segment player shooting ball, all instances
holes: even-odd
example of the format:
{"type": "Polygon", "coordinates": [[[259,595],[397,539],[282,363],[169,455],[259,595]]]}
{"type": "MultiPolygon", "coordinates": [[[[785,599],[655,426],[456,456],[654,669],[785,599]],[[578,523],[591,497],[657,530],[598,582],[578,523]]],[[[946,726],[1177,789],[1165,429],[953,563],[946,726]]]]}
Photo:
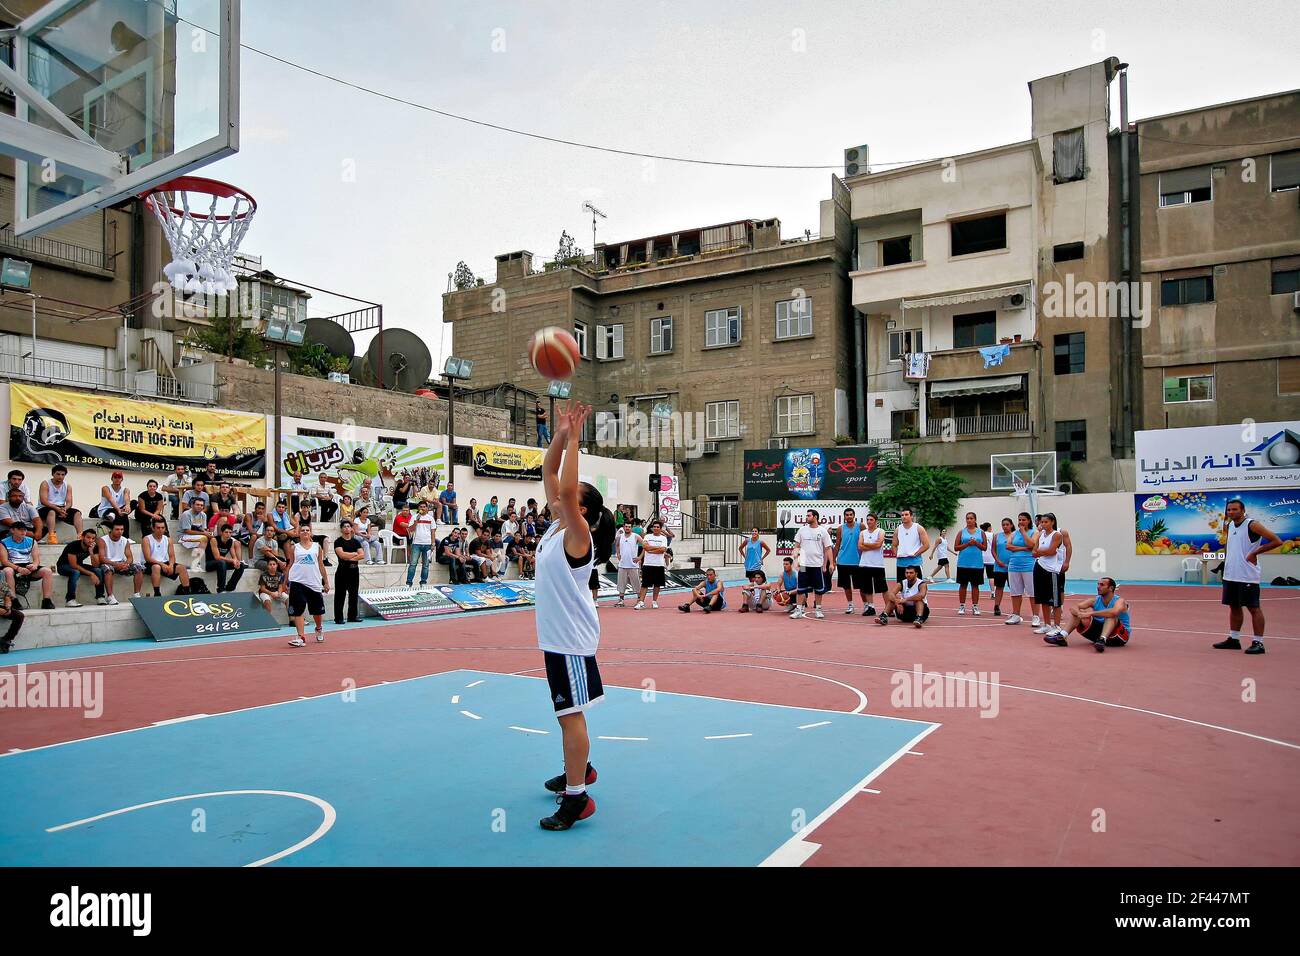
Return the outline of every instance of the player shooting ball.
{"type": "Polygon", "coordinates": [[[578,443],[592,407],[575,402],[557,405],[554,433],[542,465],[546,498],[555,519],[537,545],[535,618],[539,647],[543,651],[550,695],[562,733],[565,772],[545,782],[546,789],[557,794],[557,812],[539,822],[547,830],[566,830],[595,813],[596,805],[586,790],[598,777],[589,759],[590,747],[585,711],[604,696],[596,658],[600,632],[598,614],[589,592],[597,561],[611,552],[615,528],[612,514],[604,506],[602,494],[592,485],[578,480],[578,443]]]}

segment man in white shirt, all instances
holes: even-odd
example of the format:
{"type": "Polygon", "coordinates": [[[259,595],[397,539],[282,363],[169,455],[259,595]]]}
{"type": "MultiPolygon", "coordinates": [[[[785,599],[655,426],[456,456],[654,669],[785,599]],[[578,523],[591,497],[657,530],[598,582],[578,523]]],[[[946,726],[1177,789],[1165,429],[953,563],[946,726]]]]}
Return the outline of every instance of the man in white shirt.
{"type": "Polygon", "coordinates": [[[183,464],[176,464],[174,468],[174,472],[166,477],[161,486],[162,490],[166,493],[171,504],[171,514],[172,520],[178,520],[181,506],[181,496],[192,485],[192,478],[183,464]]]}
{"type": "Polygon", "coordinates": [[[647,529],[647,534],[642,538],[641,581],[638,599],[635,610],[644,609],[647,591],[653,589],[651,607],[658,610],[657,599],[661,588],[666,582],[667,551],[671,540],[663,532],[663,525],[661,521],[653,520],[647,529]]]}
{"type": "Polygon", "coordinates": [[[421,562],[421,587],[428,585],[430,556],[435,528],[435,522],[426,501],[420,500],[416,514],[409,525],[410,555],[408,564],[407,583],[408,588],[413,586],[417,561],[421,562]]]}
{"type": "Polygon", "coordinates": [[[642,537],[635,533],[630,523],[623,523],[616,536],[615,549],[618,556],[618,570],[617,575],[618,599],[613,606],[618,607],[625,607],[625,592],[630,591],[639,594],[641,583],[640,563],[642,559],[640,553],[642,537]]]}
{"type": "Polygon", "coordinates": [[[815,619],[823,619],[825,615],[821,609],[822,595],[829,590],[831,577],[835,571],[835,559],[832,542],[829,533],[819,522],[819,513],[814,509],[808,509],[806,516],[806,521],[796,534],[795,547],[800,556],[801,567],[798,574],[798,602],[793,604],[789,617],[797,620],[806,616],[808,594],[813,594],[815,619]]]}

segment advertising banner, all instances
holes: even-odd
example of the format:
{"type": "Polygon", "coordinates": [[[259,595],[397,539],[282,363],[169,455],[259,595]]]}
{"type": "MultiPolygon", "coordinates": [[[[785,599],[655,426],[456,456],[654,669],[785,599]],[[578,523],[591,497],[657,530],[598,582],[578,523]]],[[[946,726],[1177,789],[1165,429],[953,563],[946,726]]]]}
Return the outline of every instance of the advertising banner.
{"type": "Polygon", "coordinates": [[[180,464],[197,471],[214,461],[221,476],[232,480],[263,478],[266,472],[266,421],[262,415],[139,401],[102,394],[77,393],[42,387],[14,384],[10,386],[10,459],[15,461],[122,470],[165,472],[180,464]]]}
{"type": "MultiPolygon", "coordinates": [[[[869,508],[869,501],[836,499],[811,501],[803,500],[787,500],[777,502],[777,534],[776,557],[793,556],[795,536],[799,528],[805,524],[809,508],[813,508],[818,512],[819,526],[827,528],[834,542],[836,530],[843,521],[843,510],[852,507],[858,520],[864,520],[869,508]]],[[[898,516],[879,520],[879,525],[889,535],[899,522],[898,516]]],[[[892,549],[887,546],[885,556],[893,557],[892,549]]]]}
{"type": "Polygon", "coordinates": [[[359,592],[360,599],[384,620],[402,620],[435,615],[460,610],[459,606],[433,587],[426,586],[413,591],[404,588],[364,590],[359,592]]]}
{"type": "Polygon", "coordinates": [[[1228,488],[1243,489],[1300,487],[1300,422],[1291,421],[1139,431],[1135,433],[1135,452],[1138,464],[1137,487],[1146,492],[1228,488]]]}
{"type": "Polygon", "coordinates": [[[666,527],[676,532],[680,532],[682,527],[682,517],[680,503],[680,479],[673,475],[661,475],[659,496],[660,516],[666,527]]]}
{"type": "Polygon", "coordinates": [[[1225,545],[1227,536],[1224,512],[1226,500],[1240,497],[1245,507],[1246,517],[1259,522],[1283,540],[1282,547],[1269,554],[1300,554],[1300,487],[1286,489],[1214,490],[1135,495],[1136,554],[1141,555],[1195,555],[1205,551],[1220,552],[1225,545]]]}
{"type": "Polygon", "coordinates": [[[434,477],[436,486],[440,491],[446,487],[445,451],[441,448],[394,444],[374,441],[347,441],[285,434],[281,440],[284,456],[280,464],[280,487],[286,487],[291,473],[301,474],[309,488],[317,484],[319,475],[323,473],[340,494],[355,495],[365,480],[380,481],[390,493],[398,477],[404,472],[422,488],[429,477],[434,477]]]}
{"type": "Polygon", "coordinates": [[[156,641],[164,641],[234,634],[276,629],[280,626],[251,592],[232,592],[218,595],[183,595],[131,599],[131,605],[143,620],[156,641]]]}
{"type": "Polygon", "coordinates": [[[874,447],[834,447],[826,449],[818,448],[746,450],[744,454],[743,475],[743,492],[745,500],[777,500],[796,497],[807,501],[830,497],[866,498],[876,493],[877,487],[878,449],[874,447]]]}
{"type": "Polygon", "coordinates": [[[477,476],[528,481],[539,481],[542,477],[543,449],[516,448],[477,443],[472,446],[472,461],[473,473],[477,476]]]}
{"type": "Polygon", "coordinates": [[[534,601],[532,595],[503,584],[492,582],[485,582],[475,584],[441,585],[436,588],[443,595],[464,610],[472,610],[488,608],[528,605],[534,601]]]}

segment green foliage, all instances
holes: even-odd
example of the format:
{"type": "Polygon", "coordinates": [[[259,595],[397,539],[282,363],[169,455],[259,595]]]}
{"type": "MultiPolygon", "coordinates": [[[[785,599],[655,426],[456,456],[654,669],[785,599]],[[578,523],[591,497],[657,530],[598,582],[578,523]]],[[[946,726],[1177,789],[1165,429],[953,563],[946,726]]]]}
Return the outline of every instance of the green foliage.
{"type": "Polygon", "coordinates": [[[211,316],[209,328],[193,327],[192,340],[196,346],[210,352],[231,358],[252,361],[262,350],[262,341],[255,331],[241,328],[241,319],[237,316],[211,316]]]}
{"type": "Polygon", "coordinates": [[[1075,461],[1067,457],[1058,457],[1057,477],[1060,482],[1071,482],[1073,493],[1085,493],[1086,490],[1081,483],[1075,461]]]}
{"type": "Polygon", "coordinates": [[[871,509],[879,514],[900,512],[905,506],[913,509],[916,520],[933,534],[955,526],[960,499],[963,494],[963,479],[955,472],[945,467],[918,465],[914,463],[915,452],[909,452],[905,457],[884,459],[880,463],[879,479],[880,489],[871,499],[871,509]]]}
{"type": "Polygon", "coordinates": [[[330,369],[334,356],[325,346],[319,343],[308,343],[288,350],[291,371],[297,374],[313,377],[324,377],[330,369]]]}

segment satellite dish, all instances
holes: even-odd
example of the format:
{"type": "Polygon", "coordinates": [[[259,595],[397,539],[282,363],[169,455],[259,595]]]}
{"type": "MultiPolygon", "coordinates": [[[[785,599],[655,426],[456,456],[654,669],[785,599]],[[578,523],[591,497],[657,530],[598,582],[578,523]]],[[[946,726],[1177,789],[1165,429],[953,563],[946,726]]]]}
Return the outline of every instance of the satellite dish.
{"type": "Polygon", "coordinates": [[[376,372],[382,368],[383,388],[408,392],[413,392],[425,384],[432,370],[432,357],[422,338],[407,330],[398,328],[386,330],[372,339],[366,357],[368,368],[376,372]],[[382,338],[382,356],[380,349],[382,338]]]}
{"type": "Polygon", "coordinates": [[[374,386],[374,379],[371,373],[366,356],[356,356],[351,359],[350,377],[351,383],[369,386],[374,386]]]}
{"type": "Polygon", "coordinates": [[[355,355],[355,344],[350,333],[339,324],[327,318],[310,318],[305,321],[305,342],[322,344],[332,355],[353,359],[355,355]]]}

